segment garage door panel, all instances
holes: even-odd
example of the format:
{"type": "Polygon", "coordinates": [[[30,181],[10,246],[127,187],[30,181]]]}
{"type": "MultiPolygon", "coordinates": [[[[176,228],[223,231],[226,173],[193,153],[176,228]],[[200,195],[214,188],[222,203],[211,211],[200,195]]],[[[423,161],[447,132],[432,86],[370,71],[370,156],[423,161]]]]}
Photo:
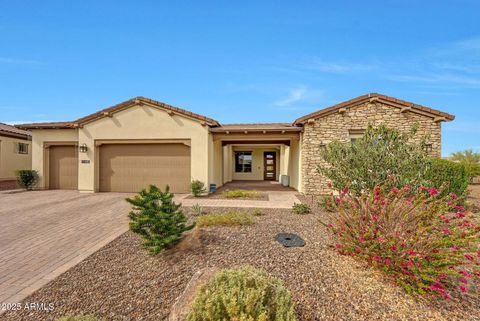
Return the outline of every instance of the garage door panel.
{"type": "Polygon", "coordinates": [[[146,187],[150,184],[154,184],[163,189],[168,184],[173,192],[177,192],[184,193],[189,191],[190,177],[190,148],[182,144],[114,144],[110,145],[102,145],[100,149],[100,191],[133,192],[137,192],[146,187]]]}
{"type": "Polygon", "coordinates": [[[51,146],[49,149],[49,189],[71,189],[73,190],[78,188],[78,155],[75,146],[51,146]]]}

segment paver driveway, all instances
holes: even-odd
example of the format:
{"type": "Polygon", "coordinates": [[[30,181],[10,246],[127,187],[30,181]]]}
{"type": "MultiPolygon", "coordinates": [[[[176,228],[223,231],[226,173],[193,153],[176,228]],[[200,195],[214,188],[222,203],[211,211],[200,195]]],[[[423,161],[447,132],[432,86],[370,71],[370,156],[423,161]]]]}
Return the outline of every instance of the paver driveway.
{"type": "Polygon", "coordinates": [[[77,191],[37,191],[14,193],[0,192],[0,303],[13,303],[18,302],[54,278],[79,262],[121,234],[128,229],[128,215],[129,205],[123,200],[130,195],[121,193],[110,193],[82,194],[77,191]]]}

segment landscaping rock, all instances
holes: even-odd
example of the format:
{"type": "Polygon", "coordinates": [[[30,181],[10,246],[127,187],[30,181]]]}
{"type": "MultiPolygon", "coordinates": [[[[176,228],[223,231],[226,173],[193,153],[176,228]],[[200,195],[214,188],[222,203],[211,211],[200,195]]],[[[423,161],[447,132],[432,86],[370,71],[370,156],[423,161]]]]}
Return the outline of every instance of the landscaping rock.
{"type": "Polygon", "coordinates": [[[199,289],[201,285],[205,284],[216,271],[218,271],[218,268],[212,267],[207,267],[199,270],[193,275],[182,294],[177,298],[173,306],[167,321],[184,321],[188,315],[190,306],[194,300],[199,289]]]}

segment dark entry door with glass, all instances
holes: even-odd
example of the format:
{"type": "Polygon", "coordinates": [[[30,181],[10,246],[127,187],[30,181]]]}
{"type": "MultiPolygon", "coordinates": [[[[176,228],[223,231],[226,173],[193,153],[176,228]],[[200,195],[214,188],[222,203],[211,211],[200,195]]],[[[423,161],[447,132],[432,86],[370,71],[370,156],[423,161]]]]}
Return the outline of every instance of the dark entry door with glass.
{"type": "Polygon", "coordinates": [[[276,152],[264,152],[264,180],[276,180],[276,152]]]}

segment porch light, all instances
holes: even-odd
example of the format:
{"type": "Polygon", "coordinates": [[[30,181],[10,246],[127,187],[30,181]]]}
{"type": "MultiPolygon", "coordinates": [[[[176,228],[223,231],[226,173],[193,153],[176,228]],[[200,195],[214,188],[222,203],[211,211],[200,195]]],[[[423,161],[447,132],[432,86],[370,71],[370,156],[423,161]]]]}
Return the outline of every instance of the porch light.
{"type": "Polygon", "coordinates": [[[83,144],[79,146],[79,152],[82,153],[86,153],[88,149],[88,147],[84,142],[83,144]]]}
{"type": "Polygon", "coordinates": [[[326,144],[323,142],[322,141],[319,145],[319,148],[322,150],[326,148],[326,144]]]}

